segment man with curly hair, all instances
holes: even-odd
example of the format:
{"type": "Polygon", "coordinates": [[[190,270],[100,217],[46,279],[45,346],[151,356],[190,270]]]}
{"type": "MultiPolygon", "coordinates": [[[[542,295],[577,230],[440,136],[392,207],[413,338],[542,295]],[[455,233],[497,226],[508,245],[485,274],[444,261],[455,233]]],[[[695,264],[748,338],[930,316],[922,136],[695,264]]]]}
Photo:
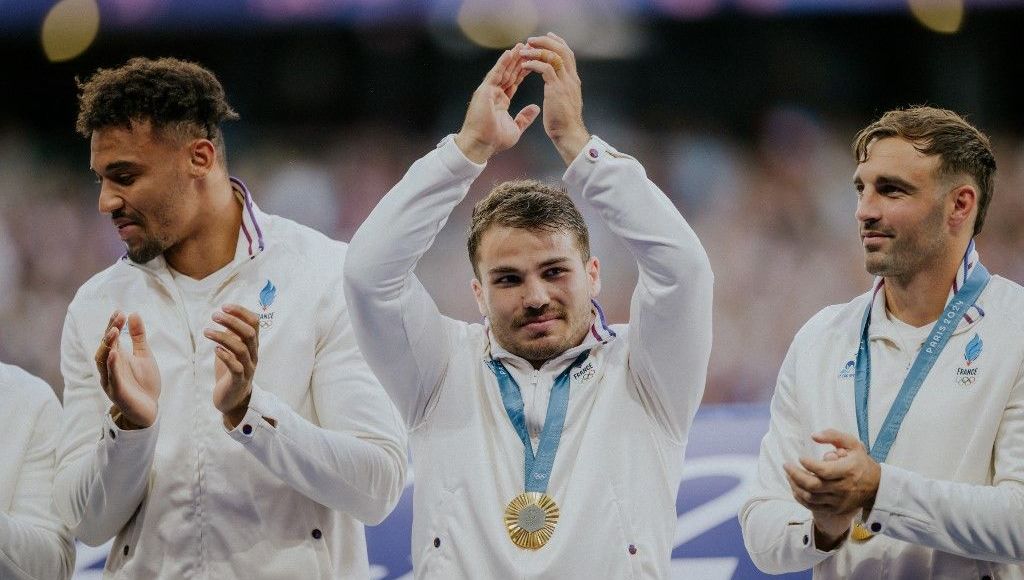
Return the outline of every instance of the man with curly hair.
{"type": "Polygon", "coordinates": [[[81,86],[78,132],[91,140],[91,167],[100,182],[99,211],[109,215],[127,249],[125,256],[84,284],[69,307],[61,343],[66,415],[58,458],[54,503],[68,526],[85,544],[98,545],[115,538],[104,575],[133,578],[293,578],[300,570],[304,578],[368,577],[369,571],[362,523],[378,524],[396,504],[404,485],[405,436],[397,414],[357,350],[340,287],[346,245],[285,219],[261,213],[244,183],[228,175],[221,123],[236,118],[215,75],[201,66],[181,60],[136,58],[117,68],[98,71],[81,86]]]}

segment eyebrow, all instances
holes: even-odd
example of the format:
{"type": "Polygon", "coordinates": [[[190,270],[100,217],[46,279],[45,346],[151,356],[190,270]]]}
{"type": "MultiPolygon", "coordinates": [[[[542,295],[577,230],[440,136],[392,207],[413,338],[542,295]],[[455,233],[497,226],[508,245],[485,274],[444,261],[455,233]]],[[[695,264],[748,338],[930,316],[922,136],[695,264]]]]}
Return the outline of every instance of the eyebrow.
{"type": "MultiPolygon", "coordinates": [[[[544,261],[537,265],[538,270],[543,268],[562,263],[569,262],[571,258],[565,257],[556,257],[544,261]]],[[[496,274],[519,273],[520,269],[509,266],[498,266],[488,270],[488,274],[496,274]]]]}
{"type": "MultiPolygon", "coordinates": [[[[908,192],[914,192],[918,190],[918,187],[903,179],[892,175],[880,175],[874,180],[875,186],[890,185],[895,186],[908,192]]],[[[855,176],[853,181],[854,185],[860,185],[864,183],[860,176],[855,176]]]]}

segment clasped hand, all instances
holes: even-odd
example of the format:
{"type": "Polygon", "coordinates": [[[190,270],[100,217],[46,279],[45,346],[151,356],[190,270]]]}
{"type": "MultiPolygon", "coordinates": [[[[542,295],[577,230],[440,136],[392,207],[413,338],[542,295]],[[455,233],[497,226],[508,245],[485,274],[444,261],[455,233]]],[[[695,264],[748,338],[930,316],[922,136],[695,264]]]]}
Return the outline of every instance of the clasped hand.
{"type": "Polygon", "coordinates": [[[827,452],[821,460],[802,457],[798,464],[786,463],[784,467],[795,500],[812,512],[816,530],[820,535],[817,547],[828,549],[821,545],[834,543],[848,531],[856,514],[860,511],[868,512],[872,508],[879,484],[881,471],[880,465],[870,456],[857,436],[831,429],[819,433],[812,434],[812,438],[816,443],[833,445],[836,450],[827,452]]]}

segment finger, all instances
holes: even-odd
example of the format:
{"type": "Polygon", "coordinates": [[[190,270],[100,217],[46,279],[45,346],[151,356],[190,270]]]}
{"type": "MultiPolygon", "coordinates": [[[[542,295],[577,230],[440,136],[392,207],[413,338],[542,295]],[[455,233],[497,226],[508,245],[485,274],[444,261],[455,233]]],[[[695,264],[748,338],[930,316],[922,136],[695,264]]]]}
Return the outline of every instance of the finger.
{"type": "Polygon", "coordinates": [[[561,73],[564,69],[564,61],[558,54],[553,51],[545,49],[539,49],[527,48],[522,51],[525,61],[523,62],[536,61],[540,61],[548,64],[552,66],[556,73],[561,73]]]}
{"type": "Polygon", "coordinates": [[[122,398],[120,395],[122,388],[121,376],[117,368],[120,361],[120,355],[119,351],[113,350],[109,354],[105,362],[106,373],[109,379],[106,385],[105,391],[109,398],[121,408],[122,398]]]}
{"type": "Polygon", "coordinates": [[[819,461],[809,458],[800,458],[800,463],[802,467],[819,478],[824,481],[830,481],[842,479],[846,476],[846,466],[839,464],[835,461],[819,461]]]}
{"type": "Polygon", "coordinates": [[[239,318],[258,332],[259,326],[259,316],[254,312],[238,304],[229,304],[222,305],[222,311],[226,313],[239,318]]]}
{"type": "Polygon", "coordinates": [[[822,444],[830,444],[836,447],[851,450],[857,449],[861,444],[859,438],[851,434],[831,428],[811,435],[813,441],[822,444]]]}
{"type": "Polygon", "coordinates": [[[547,36],[531,37],[528,40],[528,45],[533,48],[541,48],[555,53],[560,59],[562,64],[569,73],[576,74],[576,65],[574,53],[565,42],[565,41],[550,32],[547,36]]]}
{"type": "Polygon", "coordinates": [[[235,375],[243,375],[245,369],[243,363],[232,353],[222,346],[218,345],[215,349],[215,353],[217,357],[225,366],[229,371],[235,375]]]}
{"type": "Polygon", "coordinates": [[[141,317],[137,313],[133,313],[127,318],[129,332],[132,343],[134,356],[147,356],[150,352],[146,338],[145,328],[141,317]]]}
{"type": "Polygon", "coordinates": [[[523,68],[537,73],[541,75],[546,84],[559,80],[557,74],[552,66],[545,62],[537,60],[525,60],[522,64],[523,68]]]}
{"type": "Polygon", "coordinates": [[[532,124],[539,115],[541,110],[540,107],[535,104],[530,104],[523,108],[515,118],[514,120],[521,133],[532,124]]]}
{"type": "Polygon", "coordinates": [[[119,310],[115,310],[111,315],[108,321],[107,329],[116,326],[120,330],[123,326],[124,322],[126,318],[123,312],[119,310]]]}
{"type": "Polygon", "coordinates": [[[229,351],[246,367],[252,367],[252,361],[250,357],[248,348],[237,335],[233,333],[209,328],[203,330],[204,336],[229,351]]]}
{"type": "Polygon", "coordinates": [[[107,383],[107,361],[113,345],[119,336],[118,328],[110,326],[102,338],[95,354],[94,359],[100,379],[101,385],[105,387],[107,383]]]}
{"type": "Polygon", "coordinates": [[[830,452],[826,452],[823,456],[823,461],[834,461],[839,459],[839,456],[836,452],[832,451],[828,451],[830,452]]]}
{"type": "Polygon", "coordinates": [[[518,74],[519,65],[522,59],[521,49],[525,46],[518,42],[510,51],[511,56],[503,70],[499,84],[503,87],[509,87],[518,74]]]}
{"type": "Polygon", "coordinates": [[[813,474],[806,471],[790,463],[787,463],[783,466],[788,478],[792,484],[808,492],[814,492],[820,490],[822,485],[822,480],[813,474]]]}
{"type": "Polygon", "coordinates": [[[212,316],[212,320],[224,326],[228,331],[233,333],[241,339],[249,351],[250,357],[255,361],[258,351],[258,322],[255,326],[238,317],[223,311],[217,311],[212,316]]]}
{"type": "Polygon", "coordinates": [[[486,75],[482,84],[499,85],[504,69],[512,58],[511,51],[506,49],[500,56],[493,67],[486,75]]]}

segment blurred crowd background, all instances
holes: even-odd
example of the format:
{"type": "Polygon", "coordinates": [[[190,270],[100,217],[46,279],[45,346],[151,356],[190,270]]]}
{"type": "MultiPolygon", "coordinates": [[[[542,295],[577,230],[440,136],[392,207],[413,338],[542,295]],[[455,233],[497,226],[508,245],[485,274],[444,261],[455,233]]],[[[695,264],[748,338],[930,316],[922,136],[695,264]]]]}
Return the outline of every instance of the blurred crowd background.
{"type": "MultiPolygon", "coordinates": [[[[999,168],[994,200],[978,247],[989,269],[1017,282],[1024,280],[1024,197],[1024,116],[1020,115],[1024,1],[900,0],[446,0],[174,0],[0,0],[0,51],[4,64],[0,105],[0,359],[42,376],[60,394],[59,339],[67,305],[80,285],[123,253],[108,216],[98,214],[87,141],[75,135],[76,77],[87,77],[98,66],[116,66],[132,56],[174,56],[200,61],[218,74],[242,119],[225,127],[231,173],[247,183],[261,209],[296,219],[337,239],[348,240],[375,204],[412,163],[446,134],[458,130],[469,95],[501,49],[531,34],[555,30],[576,49],[584,93],[585,119],[591,131],[638,159],[695,228],[709,253],[716,277],[713,352],[705,402],[763,401],[770,397],[779,365],[797,328],[824,305],[847,301],[868,288],[854,217],[852,136],[888,108],[926,103],[963,112],[993,139],[999,168]]],[[[470,203],[460,206],[417,271],[445,313],[466,320],[479,319],[469,288],[470,270],[464,243],[470,203]]],[[[497,181],[527,176],[557,181],[565,169],[538,122],[518,147],[495,158],[469,195],[474,201],[497,181]]],[[[600,299],[612,323],[626,321],[637,268],[622,246],[590,214],[596,255],[602,259],[603,289],[600,299]]],[[[529,78],[512,106],[542,101],[540,78],[529,78]]]]}

